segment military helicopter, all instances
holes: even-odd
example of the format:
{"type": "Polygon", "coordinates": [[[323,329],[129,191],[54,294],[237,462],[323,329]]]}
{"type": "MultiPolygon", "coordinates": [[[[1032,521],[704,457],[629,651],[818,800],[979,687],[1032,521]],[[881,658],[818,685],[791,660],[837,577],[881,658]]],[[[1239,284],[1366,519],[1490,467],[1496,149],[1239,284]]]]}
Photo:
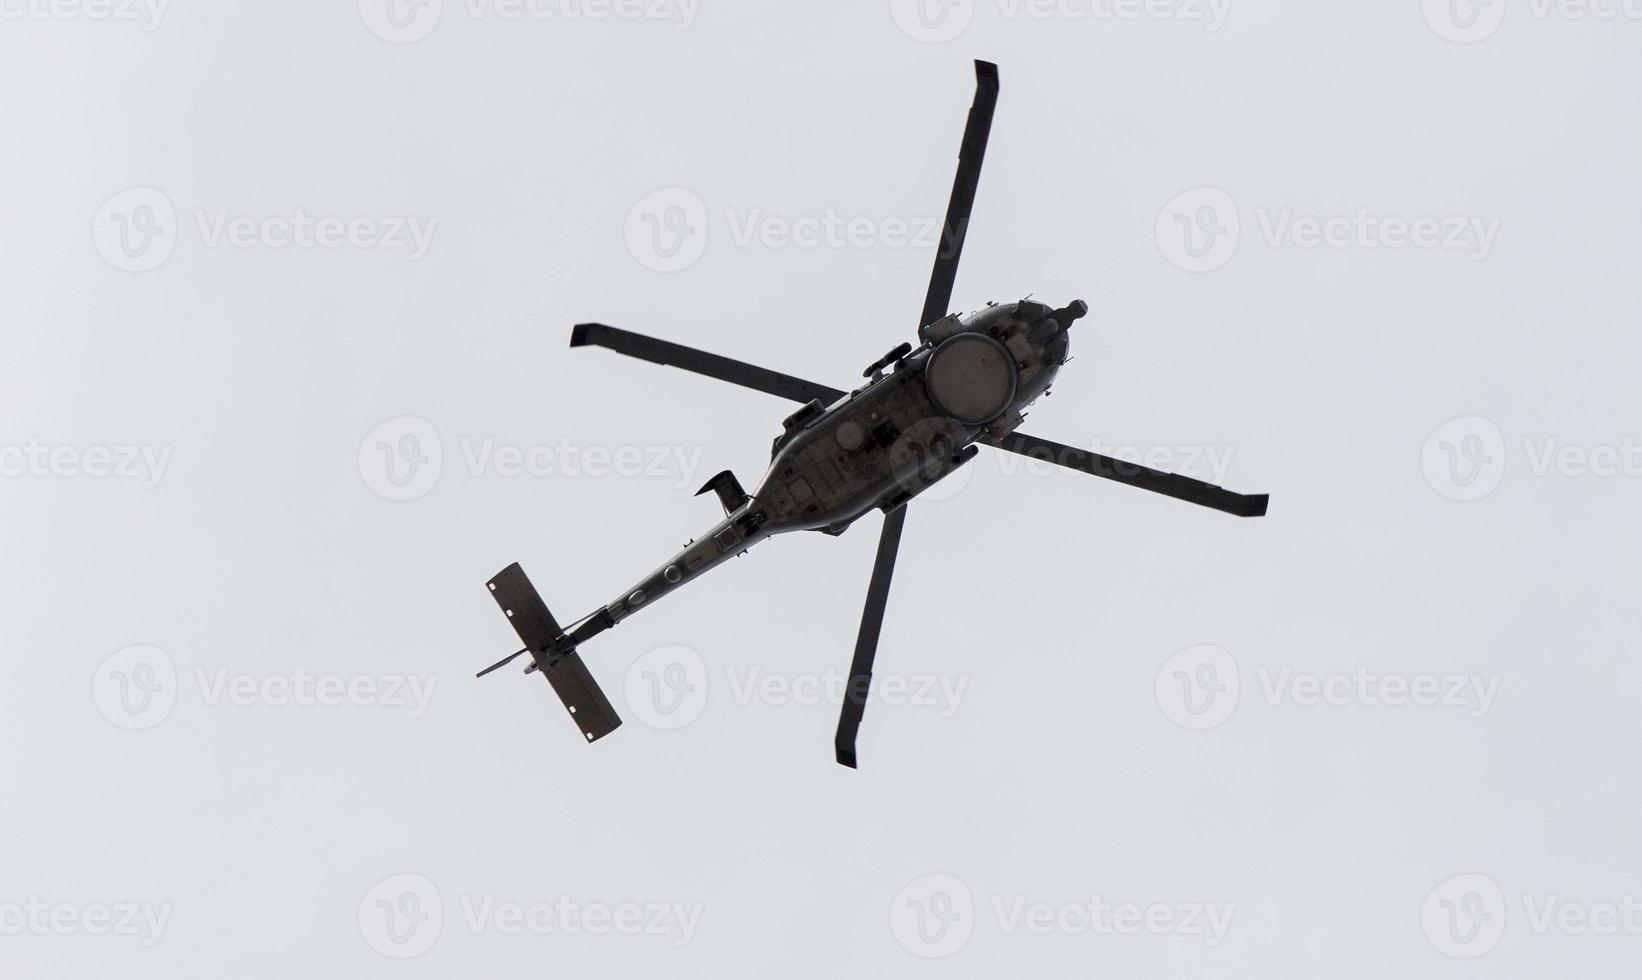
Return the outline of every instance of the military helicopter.
{"type": "Polygon", "coordinates": [[[1269,496],[1238,494],[1213,485],[1018,432],[1025,410],[1046,392],[1068,358],[1069,330],[1089,309],[1081,299],[1056,308],[1027,299],[960,314],[948,311],[1000,86],[996,64],[976,61],[977,88],[962,140],[958,167],[917,332],[918,346],[903,342],[865,368],[865,383],[850,392],[596,322],[579,324],[572,329],[570,347],[594,346],[793,400],[802,406],[783,421],[767,472],[750,495],[728,470],[715,475],[696,494],[715,493],[725,518],[614,600],[571,626],[562,629],[517,562],[487,583],[525,647],[479,673],[481,677],[529,653],[526,673],[540,671],[558,694],[588,742],[599,740],[622,723],[577,652],[579,645],[774,534],[811,530],[837,536],[872,509],[885,513],[835,738],[836,761],[853,769],[857,765],[856,741],[869,691],[878,640],[909,500],[975,458],[981,444],[1045,461],[1238,516],[1265,516],[1269,496]]]}

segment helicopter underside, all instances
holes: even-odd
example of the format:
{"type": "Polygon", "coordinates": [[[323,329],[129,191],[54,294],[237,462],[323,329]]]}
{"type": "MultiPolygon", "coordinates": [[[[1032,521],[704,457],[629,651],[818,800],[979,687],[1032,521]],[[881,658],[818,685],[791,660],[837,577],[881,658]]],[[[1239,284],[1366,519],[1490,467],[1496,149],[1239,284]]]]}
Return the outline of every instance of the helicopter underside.
{"type": "Polygon", "coordinates": [[[576,324],[569,346],[598,346],[788,399],[804,406],[787,418],[773,446],[771,464],[752,495],[726,470],[709,479],[698,495],[713,491],[726,511],[725,518],[619,597],[569,627],[561,627],[516,562],[487,584],[525,648],[480,672],[480,677],[526,654],[552,686],[588,741],[597,741],[622,723],[575,651],[581,643],[769,536],[803,529],[838,534],[874,508],[885,513],[835,740],[836,760],[852,768],[908,501],[975,457],[979,443],[1242,517],[1264,516],[1269,499],[1265,494],[1244,494],[1019,432],[1027,408],[1045,394],[1068,355],[1068,329],[1089,310],[1079,299],[1058,310],[1031,300],[989,305],[966,316],[948,313],[998,93],[997,66],[976,61],[976,92],[960,148],[958,169],[916,333],[920,344],[902,343],[866,368],[867,383],[849,392],[737,360],[597,323],[576,324]]]}

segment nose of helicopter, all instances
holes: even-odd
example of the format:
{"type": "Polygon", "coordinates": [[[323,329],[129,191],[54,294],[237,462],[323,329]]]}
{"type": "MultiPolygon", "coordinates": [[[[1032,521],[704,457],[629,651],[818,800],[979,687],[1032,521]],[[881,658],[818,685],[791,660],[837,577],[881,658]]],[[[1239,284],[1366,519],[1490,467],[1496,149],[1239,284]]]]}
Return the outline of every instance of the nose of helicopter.
{"type": "Polygon", "coordinates": [[[1068,330],[1073,323],[1087,314],[1089,304],[1078,298],[1060,309],[1050,311],[1039,320],[1033,324],[1028,333],[1028,338],[1032,343],[1040,345],[1049,343],[1055,336],[1068,330]]]}

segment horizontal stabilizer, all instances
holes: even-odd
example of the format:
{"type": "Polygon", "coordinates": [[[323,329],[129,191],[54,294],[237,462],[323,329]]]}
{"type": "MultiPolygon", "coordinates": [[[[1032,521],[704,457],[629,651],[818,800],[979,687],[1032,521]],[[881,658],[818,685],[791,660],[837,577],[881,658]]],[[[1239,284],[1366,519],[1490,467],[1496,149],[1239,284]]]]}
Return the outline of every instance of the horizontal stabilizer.
{"type": "Polygon", "coordinates": [[[619,727],[622,723],[609,701],[577,653],[571,652],[541,670],[581,730],[588,742],[593,742],[619,727]]]}
{"type": "Polygon", "coordinates": [[[487,585],[494,598],[507,617],[528,651],[534,654],[545,652],[563,635],[563,631],[518,563],[513,563],[495,576],[487,585]]]}
{"type": "MultiPolygon", "coordinates": [[[[576,639],[567,637],[520,566],[514,562],[488,582],[488,588],[525,645],[525,651],[533,657],[535,666],[555,690],[588,742],[595,741],[622,725],[620,718],[574,648],[576,639]]],[[[480,673],[487,673],[514,659],[510,657],[480,673]]]]}

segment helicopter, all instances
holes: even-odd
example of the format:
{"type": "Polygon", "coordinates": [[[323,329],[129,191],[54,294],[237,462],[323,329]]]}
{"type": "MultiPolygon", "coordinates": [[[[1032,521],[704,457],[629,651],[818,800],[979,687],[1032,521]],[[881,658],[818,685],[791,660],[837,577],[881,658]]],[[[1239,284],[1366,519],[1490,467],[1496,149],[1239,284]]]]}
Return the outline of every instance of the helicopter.
{"type": "Polygon", "coordinates": [[[714,475],[696,494],[714,493],[725,514],[721,521],[606,605],[564,629],[516,562],[486,583],[525,647],[479,672],[480,678],[528,653],[527,673],[540,672],[555,690],[588,743],[599,740],[622,722],[577,651],[580,645],[769,537],[799,530],[838,535],[874,509],[884,515],[834,742],[837,763],[854,769],[878,641],[908,506],[918,495],[971,461],[985,445],[1245,518],[1266,515],[1269,495],[1236,493],[1217,486],[1019,432],[1027,408],[1047,392],[1068,359],[1070,329],[1089,311],[1087,303],[1076,299],[1056,309],[1028,298],[961,314],[949,310],[999,91],[999,71],[993,62],[975,61],[976,91],[963,134],[958,166],[916,335],[919,343],[903,342],[866,367],[861,385],[847,391],[600,323],[578,323],[571,331],[570,347],[598,347],[791,400],[801,406],[782,422],[767,471],[750,494],[729,470],[714,475]]]}

